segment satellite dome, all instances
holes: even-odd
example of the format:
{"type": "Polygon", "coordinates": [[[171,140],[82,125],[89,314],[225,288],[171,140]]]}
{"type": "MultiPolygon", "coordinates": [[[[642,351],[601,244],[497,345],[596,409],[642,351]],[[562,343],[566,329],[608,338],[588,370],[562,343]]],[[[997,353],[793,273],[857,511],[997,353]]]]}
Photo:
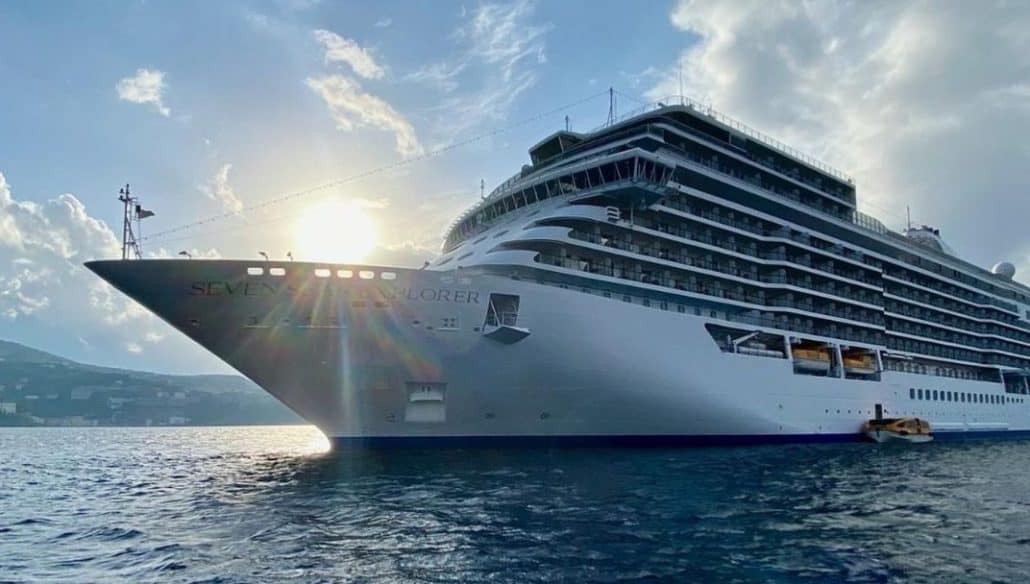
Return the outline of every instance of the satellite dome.
{"type": "Polygon", "coordinates": [[[1015,274],[1015,267],[1011,262],[1003,261],[994,265],[992,269],[992,273],[1007,279],[1012,279],[1015,274]]]}

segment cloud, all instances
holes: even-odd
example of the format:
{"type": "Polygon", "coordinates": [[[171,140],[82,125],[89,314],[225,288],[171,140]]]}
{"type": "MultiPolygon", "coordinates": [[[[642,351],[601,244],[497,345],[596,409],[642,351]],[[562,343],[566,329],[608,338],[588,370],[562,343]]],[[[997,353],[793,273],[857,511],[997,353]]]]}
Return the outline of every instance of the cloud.
{"type": "Polygon", "coordinates": [[[534,10],[533,4],[528,0],[521,0],[510,4],[483,4],[477,7],[471,18],[456,31],[455,36],[470,43],[469,54],[487,64],[498,66],[503,80],[510,81],[517,76],[527,74],[518,67],[527,61],[538,64],[546,63],[543,36],[552,27],[534,25],[529,22],[534,10]]]}
{"type": "Polygon", "coordinates": [[[355,41],[342,37],[328,30],[318,29],[313,32],[316,39],[325,49],[325,60],[326,64],[335,62],[347,64],[357,75],[367,79],[381,79],[385,73],[383,67],[378,64],[368,50],[359,46],[355,41]]]}
{"type": "Polygon", "coordinates": [[[418,155],[423,151],[412,124],[385,101],[378,97],[363,91],[360,85],[354,80],[342,75],[329,75],[321,77],[308,78],[305,83],[325,101],[339,130],[349,131],[366,125],[394,132],[397,152],[404,156],[418,155]]]}
{"type": "MultiPolygon", "coordinates": [[[[369,126],[393,132],[395,136],[397,152],[406,157],[421,154],[423,150],[412,124],[385,100],[364,90],[356,79],[340,73],[307,78],[306,85],[324,100],[339,130],[351,131],[359,127],[369,126]]],[[[325,64],[342,63],[350,67],[358,76],[371,80],[380,79],[385,76],[385,68],[376,62],[368,50],[359,46],[356,42],[342,37],[328,30],[319,29],[312,32],[316,39],[325,49],[325,64]]]]}
{"type": "Polygon", "coordinates": [[[369,253],[367,261],[372,264],[400,267],[422,267],[424,262],[434,259],[439,253],[437,249],[429,248],[410,241],[406,241],[394,245],[377,247],[369,253]]]}
{"type": "Polygon", "coordinates": [[[242,202],[237,196],[229,183],[229,172],[233,166],[228,163],[223,164],[215,175],[208,183],[199,187],[204,194],[213,200],[220,202],[223,208],[227,211],[235,213],[241,212],[244,206],[242,202]]]}
{"type": "Polygon", "coordinates": [[[386,28],[392,26],[392,19],[388,17],[381,19],[374,24],[375,27],[380,28],[386,28]]]}
{"type": "Polygon", "coordinates": [[[550,24],[534,23],[534,4],[528,0],[520,0],[512,3],[488,3],[480,5],[470,12],[462,11],[462,21],[451,36],[460,49],[455,57],[423,66],[405,77],[410,81],[428,84],[442,93],[440,105],[432,110],[437,114],[435,125],[439,133],[452,137],[484,123],[503,120],[518,97],[535,85],[538,80],[537,68],[546,62],[545,36],[552,28],[550,24]]]}
{"type": "Polygon", "coordinates": [[[163,350],[154,353],[151,360],[138,364],[166,370],[226,370],[224,366],[183,336],[87,270],[82,264],[88,260],[120,257],[120,244],[116,235],[106,223],[90,214],[83,203],[73,194],[63,194],[40,203],[16,198],[4,175],[0,171],[0,337],[28,342],[56,352],[74,351],[77,358],[114,365],[119,363],[118,353],[109,352],[112,347],[128,347],[128,343],[160,345],[163,350]]]}
{"type": "Polygon", "coordinates": [[[154,331],[150,331],[144,334],[144,341],[151,343],[159,343],[164,339],[166,335],[154,331]]]}
{"type": "Polygon", "coordinates": [[[144,255],[148,259],[184,259],[180,251],[185,251],[194,259],[220,259],[224,256],[215,248],[202,249],[194,247],[188,247],[184,250],[180,249],[173,251],[164,247],[160,247],[155,250],[147,250],[144,255]]]}
{"type": "Polygon", "coordinates": [[[170,116],[170,110],[163,102],[162,93],[166,86],[164,82],[165,73],[155,69],[139,68],[134,76],[122,78],[115,86],[120,100],[141,104],[152,104],[161,115],[166,117],[170,116]]]}
{"type": "Polygon", "coordinates": [[[972,18],[969,4],[959,1],[901,3],[890,1],[798,3],[755,0],[731,3],[681,0],[670,15],[672,24],[684,31],[686,48],[648,92],[652,99],[678,92],[678,72],[682,68],[685,92],[788,143],[850,171],[856,178],[861,206],[895,227],[902,226],[905,206],[911,204],[914,218],[943,228],[944,235],[956,249],[973,252],[968,258],[984,266],[1006,257],[1021,259],[1029,248],[1023,218],[1030,213],[1030,174],[1030,150],[1024,137],[1030,133],[1030,40],[1025,23],[1030,21],[1030,5],[1011,3],[980,3],[972,18]]]}
{"type": "Polygon", "coordinates": [[[51,318],[71,324],[95,318],[111,324],[142,315],[141,309],[127,301],[117,299],[110,288],[87,272],[81,263],[90,259],[116,257],[120,254],[118,241],[109,227],[103,222],[90,216],[81,201],[71,194],[63,194],[42,204],[14,199],[4,175],[0,172],[0,317],[11,320],[29,317],[51,318]],[[86,315],[82,309],[83,299],[96,311],[86,315]]]}
{"type": "Polygon", "coordinates": [[[449,93],[455,91],[459,86],[457,79],[460,74],[466,69],[468,63],[460,62],[438,62],[426,65],[407,75],[405,79],[413,82],[426,83],[433,85],[445,93],[449,93]]]}

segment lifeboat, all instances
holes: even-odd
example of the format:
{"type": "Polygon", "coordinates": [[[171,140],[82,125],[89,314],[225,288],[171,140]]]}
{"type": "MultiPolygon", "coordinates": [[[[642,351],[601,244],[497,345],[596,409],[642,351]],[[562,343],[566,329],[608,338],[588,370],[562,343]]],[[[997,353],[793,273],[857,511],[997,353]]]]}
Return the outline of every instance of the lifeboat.
{"type": "Polygon", "coordinates": [[[823,372],[829,372],[831,365],[830,355],[826,349],[793,349],[792,353],[795,365],[799,369],[823,372]]]}
{"type": "Polygon", "coordinates": [[[872,355],[850,356],[846,355],[843,359],[843,365],[846,372],[850,373],[866,375],[871,375],[877,372],[875,359],[872,355]]]}
{"type": "Polygon", "coordinates": [[[919,443],[932,441],[933,436],[930,424],[926,421],[913,417],[905,417],[903,418],[888,418],[867,421],[863,426],[862,432],[867,438],[879,443],[894,441],[902,441],[919,443]]]}

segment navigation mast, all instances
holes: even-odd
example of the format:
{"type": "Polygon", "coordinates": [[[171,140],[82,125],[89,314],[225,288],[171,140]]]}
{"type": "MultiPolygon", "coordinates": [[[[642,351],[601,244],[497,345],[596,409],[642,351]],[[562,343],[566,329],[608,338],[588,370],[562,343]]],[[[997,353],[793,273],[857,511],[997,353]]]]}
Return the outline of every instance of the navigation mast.
{"type": "Polygon", "coordinates": [[[144,209],[139,202],[139,198],[131,196],[130,185],[126,184],[119,192],[119,199],[123,204],[122,260],[133,259],[142,259],[142,243],[141,221],[146,218],[154,216],[154,212],[144,209]],[[132,225],[135,221],[135,229],[132,225]],[[130,250],[133,257],[130,258],[130,250]]]}

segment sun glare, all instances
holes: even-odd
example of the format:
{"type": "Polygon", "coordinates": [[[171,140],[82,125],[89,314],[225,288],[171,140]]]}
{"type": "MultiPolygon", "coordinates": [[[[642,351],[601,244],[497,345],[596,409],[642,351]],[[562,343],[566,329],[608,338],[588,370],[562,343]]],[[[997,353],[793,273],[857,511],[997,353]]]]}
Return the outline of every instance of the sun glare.
{"type": "Polygon", "coordinates": [[[294,228],[294,238],[297,249],[296,258],[303,261],[324,261],[338,263],[355,263],[364,261],[376,243],[376,232],[375,223],[362,207],[357,204],[338,200],[328,200],[308,208],[297,221],[294,228]]]}

